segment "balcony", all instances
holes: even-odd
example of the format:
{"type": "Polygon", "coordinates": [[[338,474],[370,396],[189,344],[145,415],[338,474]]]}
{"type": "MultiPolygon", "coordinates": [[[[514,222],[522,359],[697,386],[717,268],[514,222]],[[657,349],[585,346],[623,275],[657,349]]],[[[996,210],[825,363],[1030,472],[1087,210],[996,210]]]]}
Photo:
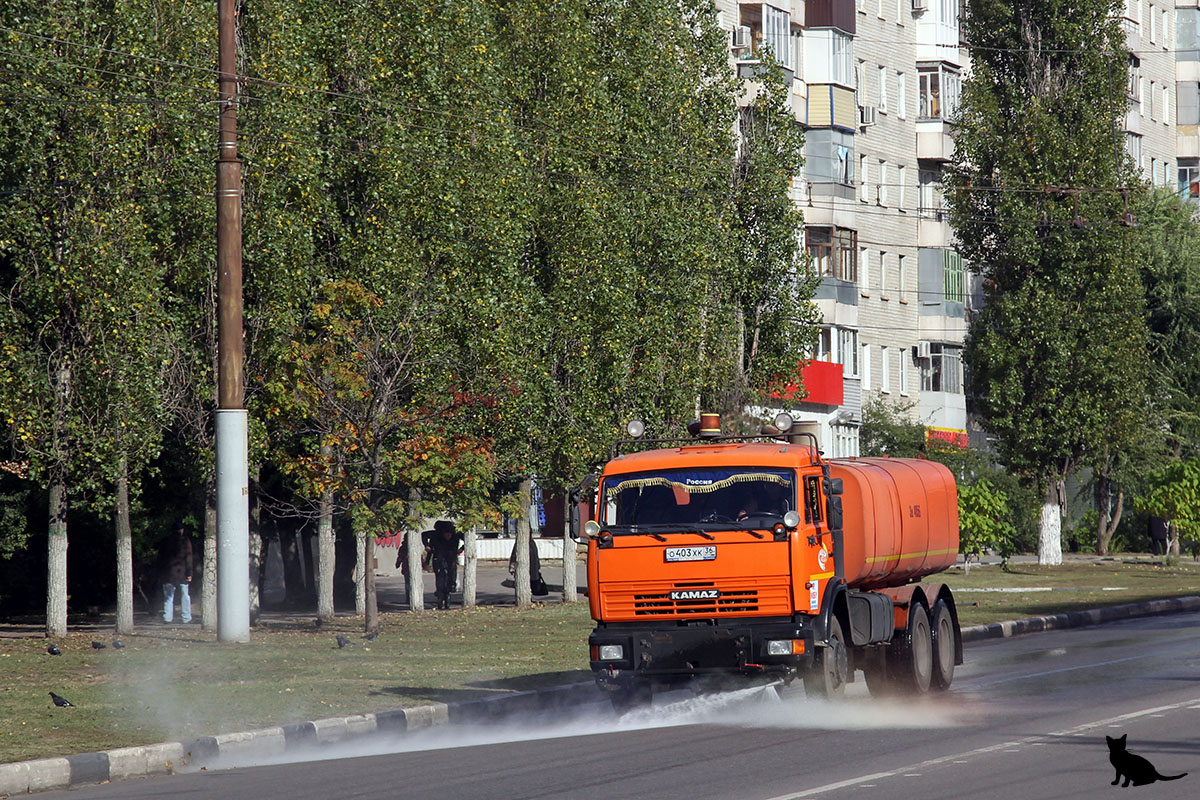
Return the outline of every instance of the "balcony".
{"type": "Polygon", "coordinates": [[[917,137],[917,159],[945,162],[953,160],[954,145],[950,124],[940,119],[921,120],[916,123],[917,137]]]}

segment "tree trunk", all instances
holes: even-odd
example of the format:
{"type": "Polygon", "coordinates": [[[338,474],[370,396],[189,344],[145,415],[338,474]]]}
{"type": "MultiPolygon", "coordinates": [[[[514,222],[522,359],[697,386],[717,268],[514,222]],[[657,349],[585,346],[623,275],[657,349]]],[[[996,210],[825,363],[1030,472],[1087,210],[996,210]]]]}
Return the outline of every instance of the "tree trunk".
{"type": "Polygon", "coordinates": [[[64,636],[67,632],[67,489],[63,477],[54,476],[49,491],[49,525],[48,548],[46,633],[48,637],[64,636]]]}
{"type": "Polygon", "coordinates": [[[364,539],[365,570],[364,575],[365,609],[365,628],[367,632],[377,630],[379,625],[377,596],[375,582],[376,565],[375,548],[375,536],[368,534],[364,539]]]}
{"type": "Polygon", "coordinates": [[[1039,565],[1060,565],[1062,561],[1061,519],[1061,502],[1062,480],[1053,480],[1047,485],[1042,508],[1039,530],[1039,565]]]}
{"type": "Polygon", "coordinates": [[[405,535],[408,542],[407,555],[407,565],[410,578],[408,586],[408,601],[410,611],[423,611],[424,585],[424,576],[422,566],[422,557],[424,550],[420,531],[407,531],[405,535]]]}
{"type": "Polygon", "coordinates": [[[519,492],[520,502],[520,514],[517,519],[515,591],[517,608],[524,608],[532,605],[529,551],[531,541],[530,514],[532,483],[531,479],[523,479],[520,484],[519,492]]]}
{"type": "Polygon", "coordinates": [[[335,542],[332,523],[333,517],[333,491],[325,491],[321,497],[317,531],[318,540],[317,579],[317,618],[327,622],[332,620],[335,612],[334,601],[335,542]]]}
{"type": "Polygon", "coordinates": [[[1108,556],[1110,542],[1120,522],[1123,510],[1123,490],[1118,490],[1115,509],[1110,515],[1109,510],[1111,503],[1112,481],[1104,475],[1097,480],[1097,500],[1098,510],[1097,533],[1097,554],[1104,556],[1108,556]]]}
{"type": "Polygon", "coordinates": [[[563,493],[563,504],[564,508],[562,541],[563,551],[562,565],[563,563],[562,599],[564,603],[577,602],[577,585],[576,552],[575,541],[572,537],[570,524],[571,516],[570,499],[572,494],[568,491],[563,493]]]}
{"type": "Polygon", "coordinates": [[[251,625],[256,625],[261,613],[261,601],[260,592],[262,568],[261,506],[259,500],[259,481],[261,473],[261,465],[255,464],[250,476],[251,488],[248,531],[249,589],[249,613],[251,625]]]}
{"type": "Polygon", "coordinates": [[[366,558],[366,546],[365,537],[361,535],[356,535],[356,564],[354,573],[355,591],[355,612],[357,616],[366,616],[366,582],[365,578],[366,558]]]}
{"type": "Polygon", "coordinates": [[[203,567],[201,593],[201,602],[202,630],[213,631],[217,630],[217,581],[217,512],[215,504],[215,478],[209,482],[209,489],[206,496],[204,528],[203,567]]]}
{"type": "Polygon", "coordinates": [[[477,583],[477,529],[473,527],[465,532],[464,537],[463,597],[463,608],[472,608],[476,605],[477,583]]]}
{"type": "Polygon", "coordinates": [[[115,489],[115,526],[117,565],[117,611],[115,631],[119,634],[129,634],[133,632],[134,625],[133,608],[133,579],[132,546],[128,484],[128,462],[123,453],[119,461],[115,489]]]}

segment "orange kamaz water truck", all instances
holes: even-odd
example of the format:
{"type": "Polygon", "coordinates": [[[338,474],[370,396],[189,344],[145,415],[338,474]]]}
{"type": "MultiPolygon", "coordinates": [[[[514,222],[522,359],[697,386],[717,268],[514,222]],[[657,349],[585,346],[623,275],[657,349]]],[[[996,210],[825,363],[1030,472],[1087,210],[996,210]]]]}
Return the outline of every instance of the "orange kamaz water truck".
{"type": "Polygon", "coordinates": [[[955,563],[959,536],[956,486],[952,473],[941,464],[921,459],[881,458],[824,459],[811,434],[789,434],[792,419],[784,413],[758,437],[722,436],[715,414],[689,426],[696,439],[623,441],[600,475],[587,525],[589,606],[596,626],[589,638],[591,669],[618,709],[649,700],[656,685],[732,676],[775,676],[787,683],[800,676],[808,695],[837,696],[861,669],[871,693],[946,690],[963,655],[954,595],[946,585],[926,580],[955,563]],[[618,454],[632,443],[639,451],[618,454]]]}

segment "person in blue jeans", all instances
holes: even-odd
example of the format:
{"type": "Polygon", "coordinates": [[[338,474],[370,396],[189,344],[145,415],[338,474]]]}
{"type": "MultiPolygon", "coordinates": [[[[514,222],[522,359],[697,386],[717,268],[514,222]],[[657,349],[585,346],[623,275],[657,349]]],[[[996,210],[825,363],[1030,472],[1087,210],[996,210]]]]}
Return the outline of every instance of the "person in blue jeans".
{"type": "Polygon", "coordinates": [[[186,624],[191,622],[192,617],[189,587],[193,577],[193,549],[191,540],[186,534],[183,523],[177,522],[168,536],[159,543],[160,580],[162,584],[164,601],[163,614],[163,623],[172,623],[174,615],[174,600],[177,587],[180,595],[180,617],[182,622],[186,624]]]}

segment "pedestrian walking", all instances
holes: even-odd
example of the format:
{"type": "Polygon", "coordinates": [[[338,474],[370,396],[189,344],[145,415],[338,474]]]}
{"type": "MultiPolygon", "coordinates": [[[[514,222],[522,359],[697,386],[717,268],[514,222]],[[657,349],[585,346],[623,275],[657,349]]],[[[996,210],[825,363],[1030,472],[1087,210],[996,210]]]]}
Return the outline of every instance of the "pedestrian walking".
{"type": "Polygon", "coordinates": [[[448,609],[450,594],[454,591],[456,580],[458,553],[464,549],[463,535],[456,531],[454,524],[448,520],[440,520],[435,523],[434,531],[427,531],[422,534],[423,542],[427,551],[432,557],[437,605],[438,609],[448,609]]]}
{"type": "Polygon", "coordinates": [[[177,588],[180,596],[180,618],[183,623],[190,623],[192,619],[191,602],[189,589],[193,576],[193,545],[185,531],[184,524],[180,521],[174,525],[170,534],[159,543],[159,569],[164,601],[163,612],[163,623],[172,623],[174,616],[174,601],[177,588]]]}

